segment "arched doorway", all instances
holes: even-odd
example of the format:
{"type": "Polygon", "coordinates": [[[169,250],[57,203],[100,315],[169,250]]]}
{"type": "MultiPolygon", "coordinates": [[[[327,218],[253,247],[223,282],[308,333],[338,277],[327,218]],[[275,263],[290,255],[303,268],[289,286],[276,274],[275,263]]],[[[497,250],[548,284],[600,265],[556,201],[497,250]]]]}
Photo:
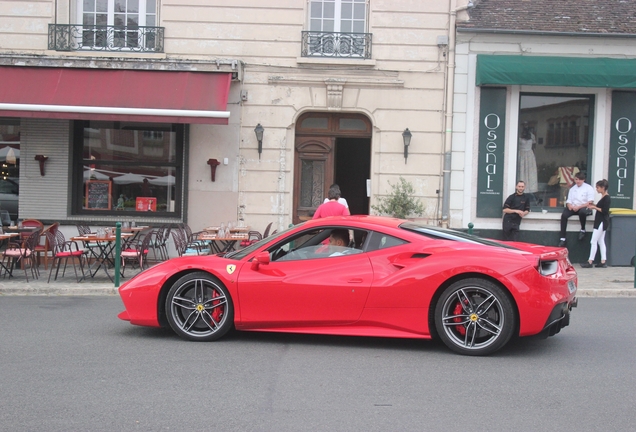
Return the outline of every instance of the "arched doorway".
{"type": "Polygon", "coordinates": [[[367,183],[370,177],[372,127],[368,118],[360,114],[306,113],[297,120],[295,143],[295,167],[293,205],[293,222],[297,223],[311,218],[316,209],[324,200],[330,185],[336,183],[340,186],[343,197],[347,199],[351,214],[369,214],[369,198],[367,190],[367,183]]]}

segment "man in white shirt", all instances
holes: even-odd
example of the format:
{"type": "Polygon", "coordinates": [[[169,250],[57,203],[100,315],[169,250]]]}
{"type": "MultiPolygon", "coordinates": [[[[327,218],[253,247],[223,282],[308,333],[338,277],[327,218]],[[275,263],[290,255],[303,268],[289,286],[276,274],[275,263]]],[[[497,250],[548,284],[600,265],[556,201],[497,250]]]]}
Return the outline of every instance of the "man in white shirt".
{"type": "Polygon", "coordinates": [[[583,240],[586,233],[586,227],[587,209],[588,203],[594,203],[595,192],[591,185],[585,183],[586,175],[581,172],[577,172],[574,179],[575,185],[570,189],[566,203],[566,207],[561,216],[561,226],[559,246],[564,247],[566,244],[566,232],[568,219],[573,215],[578,215],[581,225],[581,229],[578,236],[578,240],[583,240]]]}

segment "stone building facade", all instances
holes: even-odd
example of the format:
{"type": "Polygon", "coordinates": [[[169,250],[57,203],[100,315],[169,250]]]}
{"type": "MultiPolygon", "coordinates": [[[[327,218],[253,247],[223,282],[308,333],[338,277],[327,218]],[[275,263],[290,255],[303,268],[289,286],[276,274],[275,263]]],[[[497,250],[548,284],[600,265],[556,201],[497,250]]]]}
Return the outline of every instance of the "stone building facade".
{"type": "MultiPolygon", "coordinates": [[[[459,194],[452,204],[450,176],[451,124],[453,116],[455,67],[454,62],[455,21],[466,19],[467,1],[455,0],[428,2],[409,0],[282,0],[277,2],[196,0],[98,0],[0,1],[0,79],[12,79],[13,87],[0,91],[0,114],[4,136],[19,130],[19,217],[72,224],[79,220],[100,225],[123,219],[154,223],[188,222],[194,229],[235,220],[261,230],[271,222],[276,230],[307,218],[323,198],[330,183],[338,182],[354,213],[364,214],[401,176],[410,181],[427,210],[422,217],[437,225],[448,223],[451,209],[462,204],[459,194]],[[35,156],[47,156],[43,176],[35,156]],[[403,135],[407,127],[412,137],[406,152],[403,135]],[[259,124],[263,131],[260,143],[254,131],[259,124]]],[[[4,141],[4,146],[17,148],[15,142],[4,141]]]]}

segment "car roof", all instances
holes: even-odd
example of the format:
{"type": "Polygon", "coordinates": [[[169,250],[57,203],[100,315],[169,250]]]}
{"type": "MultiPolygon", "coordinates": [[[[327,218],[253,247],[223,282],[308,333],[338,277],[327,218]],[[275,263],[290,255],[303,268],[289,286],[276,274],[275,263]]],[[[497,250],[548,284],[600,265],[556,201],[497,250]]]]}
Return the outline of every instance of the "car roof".
{"type": "Polygon", "coordinates": [[[408,221],[401,219],[381,216],[359,215],[352,215],[350,216],[334,216],[306,221],[303,227],[322,226],[332,224],[343,225],[352,224],[371,229],[375,226],[377,227],[398,228],[403,223],[408,221]]]}

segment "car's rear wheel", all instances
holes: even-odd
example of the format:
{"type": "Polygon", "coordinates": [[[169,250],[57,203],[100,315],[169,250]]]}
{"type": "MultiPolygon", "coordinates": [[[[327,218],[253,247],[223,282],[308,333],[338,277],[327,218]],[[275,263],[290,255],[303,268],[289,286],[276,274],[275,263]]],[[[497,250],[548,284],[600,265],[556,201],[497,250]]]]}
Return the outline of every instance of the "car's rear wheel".
{"type": "Polygon", "coordinates": [[[471,278],[455,282],[444,290],[436,305],[435,312],[435,326],[440,339],[452,350],[463,355],[488,355],[502,348],[512,337],[516,324],[515,310],[509,298],[503,290],[491,281],[478,278],[471,278]]]}
{"type": "Polygon", "coordinates": [[[209,274],[202,272],[196,272],[184,276],[175,282],[168,293],[165,307],[168,321],[172,329],[182,338],[195,341],[210,341],[219,339],[227,333],[233,326],[233,317],[234,313],[232,300],[225,286],[217,279],[209,274]]]}

